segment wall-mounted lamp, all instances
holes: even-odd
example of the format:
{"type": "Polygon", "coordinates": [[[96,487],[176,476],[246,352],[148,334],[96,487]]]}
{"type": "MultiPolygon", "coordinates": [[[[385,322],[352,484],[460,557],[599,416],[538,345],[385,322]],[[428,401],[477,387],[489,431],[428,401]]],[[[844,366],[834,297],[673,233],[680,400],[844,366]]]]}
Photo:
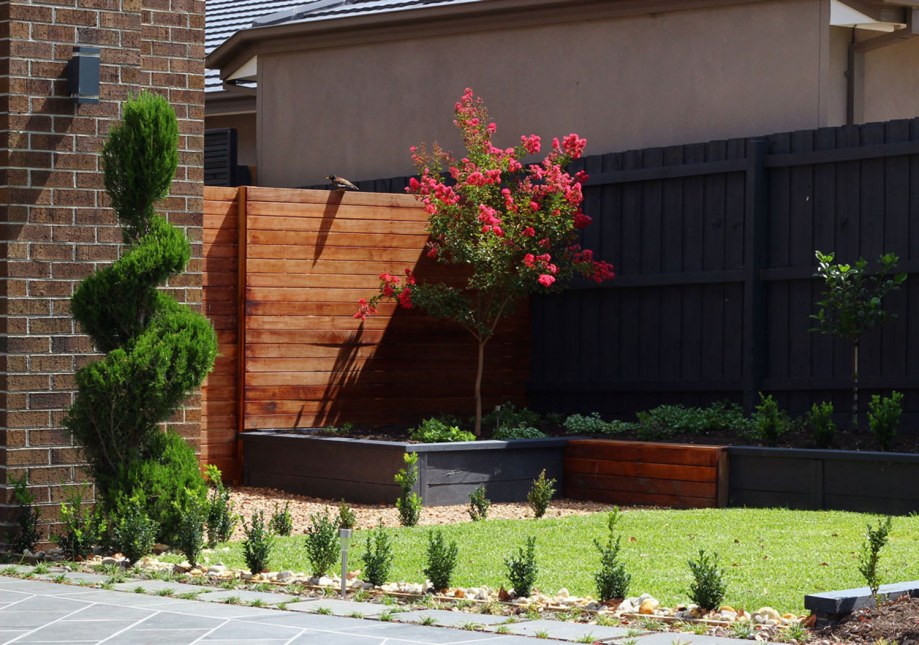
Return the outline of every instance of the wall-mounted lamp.
{"type": "Polygon", "coordinates": [[[81,46],[75,46],[74,55],[67,66],[68,91],[71,97],[75,99],[77,104],[88,104],[99,103],[100,81],[100,51],[99,47],[81,46]]]}

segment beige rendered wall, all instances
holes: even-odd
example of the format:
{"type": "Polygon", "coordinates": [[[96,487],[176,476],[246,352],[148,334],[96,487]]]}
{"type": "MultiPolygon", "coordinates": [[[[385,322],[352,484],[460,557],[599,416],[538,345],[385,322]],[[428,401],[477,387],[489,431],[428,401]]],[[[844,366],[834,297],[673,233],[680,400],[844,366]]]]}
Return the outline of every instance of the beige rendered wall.
{"type": "Polygon", "coordinates": [[[828,0],[787,0],[602,20],[293,53],[259,56],[259,183],[269,186],[298,186],[318,182],[330,172],[358,179],[408,174],[412,170],[407,152],[410,145],[436,139],[452,150],[460,147],[452,125],[452,106],[467,85],[484,97],[499,128],[498,144],[513,144],[520,134],[534,132],[546,138],[574,131],[588,138],[588,154],[823,126],[826,109],[820,86],[826,79],[828,0]]]}
{"type": "Polygon", "coordinates": [[[919,116],[919,37],[865,53],[864,74],[864,122],[881,121],[919,116]]]}

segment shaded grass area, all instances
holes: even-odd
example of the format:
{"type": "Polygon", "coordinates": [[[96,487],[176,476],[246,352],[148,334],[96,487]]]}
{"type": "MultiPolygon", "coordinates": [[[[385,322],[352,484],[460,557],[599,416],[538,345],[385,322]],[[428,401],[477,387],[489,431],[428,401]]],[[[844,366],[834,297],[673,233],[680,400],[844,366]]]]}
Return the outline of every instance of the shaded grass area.
{"type": "MultiPolygon", "coordinates": [[[[632,577],[630,594],[651,593],[669,607],[687,601],[691,578],[686,561],[701,549],[719,554],[727,583],[726,604],[752,610],[768,604],[782,612],[803,613],[804,594],[855,587],[865,584],[858,571],[858,557],[867,522],[874,521],[874,515],[826,511],[793,511],[781,509],[705,509],[697,510],[626,510],[620,525],[623,558],[632,577]]],[[[460,586],[508,586],[503,559],[532,536],[536,536],[539,571],[536,587],[551,593],[565,586],[573,595],[595,595],[593,576],[600,560],[593,539],[605,540],[605,514],[536,520],[499,520],[442,526],[446,539],[458,542],[459,560],[452,584],[460,586]]],[[[919,516],[894,518],[889,546],[882,553],[880,569],[882,583],[919,579],[919,516]]],[[[390,579],[421,582],[429,527],[386,529],[392,538],[395,560],[390,579]]],[[[279,539],[271,559],[271,570],[309,571],[303,534],[279,539]]],[[[205,554],[205,561],[245,569],[241,544],[235,541],[205,554]]],[[[348,569],[360,568],[367,531],[355,531],[348,569]]]]}

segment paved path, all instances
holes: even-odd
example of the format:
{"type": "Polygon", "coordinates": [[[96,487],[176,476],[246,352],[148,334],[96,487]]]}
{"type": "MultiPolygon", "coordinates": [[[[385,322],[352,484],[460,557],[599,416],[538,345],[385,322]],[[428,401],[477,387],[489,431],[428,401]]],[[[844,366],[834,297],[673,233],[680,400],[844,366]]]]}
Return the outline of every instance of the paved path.
{"type": "MultiPolygon", "coordinates": [[[[564,645],[574,642],[599,642],[620,645],[670,645],[674,643],[702,645],[750,645],[750,641],[733,640],[674,633],[641,634],[618,627],[605,627],[555,621],[523,620],[501,626],[500,617],[433,610],[392,613],[390,621],[355,617],[380,613],[380,605],[328,599],[310,600],[286,604],[280,594],[265,593],[247,600],[265,604],[265,608],[226,603],[228,592],[195,588],[195,599],[177,598],[191,586],[157,581],[136,581],[117,585],[121,590],[106,590],[34,579],[22,579],[0,576],[0,643],[104,643],[108,645],[176,645],[198,643],[213,645],[247,644],[290,645],[564,645]],[[267,607],[274,599],[284,609],[267,607]],[[495,633],[499,628],[508,634],[495,633]]],[[[77,574],[72,574],[72,583],[81,581],[77,574]]],[[[255,592],[235,592],[240,602],[243,594],[255,592]]]]}

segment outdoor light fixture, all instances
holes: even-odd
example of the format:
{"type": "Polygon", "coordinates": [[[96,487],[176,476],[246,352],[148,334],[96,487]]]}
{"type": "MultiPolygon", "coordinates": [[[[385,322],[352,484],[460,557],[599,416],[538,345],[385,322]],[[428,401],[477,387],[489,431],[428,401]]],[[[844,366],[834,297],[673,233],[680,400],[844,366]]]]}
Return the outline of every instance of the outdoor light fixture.
{"type": "Polygon", "coordinates": [[[67,69],[68,91],[71,97],[75,99],[77,104],[90,104],[99,103],[100,83],[100,48],[87,46],[75,46],[73,58],[68,62],[67,69]]]}
{"type": "Polygon", "coordinates": [[[346,598],[347,588],[347,565],[348,551],[352,533],[352,529],[342,528],[339,531],[341,550],[341,560],[342,564],[341,573],[341,594],[342,598],[346,598]]]}

